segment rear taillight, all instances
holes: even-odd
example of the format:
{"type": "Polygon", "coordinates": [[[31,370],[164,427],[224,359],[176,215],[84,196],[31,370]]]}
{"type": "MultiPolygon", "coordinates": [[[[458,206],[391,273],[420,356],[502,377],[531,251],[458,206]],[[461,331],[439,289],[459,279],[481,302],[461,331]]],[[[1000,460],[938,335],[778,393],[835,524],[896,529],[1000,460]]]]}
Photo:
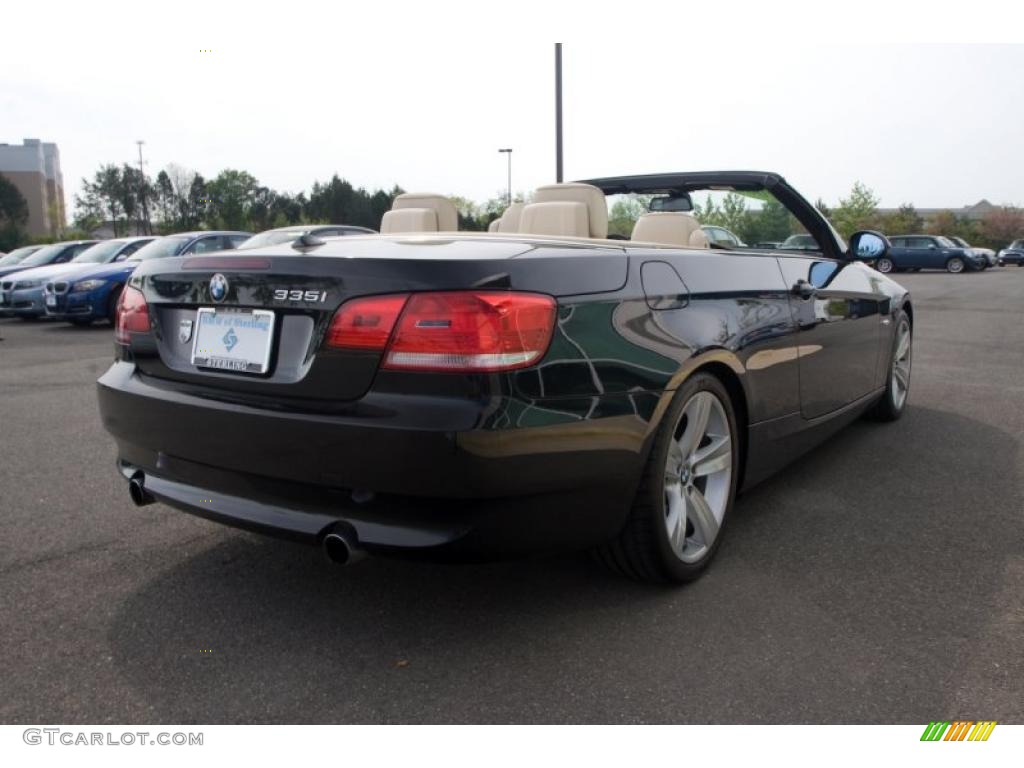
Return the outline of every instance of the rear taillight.
{"type": "Polygon", "coordinates": [[[348,302],[339,309],[328,332],[327,345],[338,348],[384,351],[383,367],[389,369],[446,372],[496,372],[527,367],[542,358],[550,343],[555,321],[556,303],[550,296],[526,293],[457,291],[452,292],[373,297],[348,302]]]}
{"type": "Polygon", "coordinates": [[[117,309],[116,319],[115,342],[122,344],[130,344],[130,333],[146,333],[151,329],[147,303],[144,294],[136,288],[126,285],[120,296],[117,309]]]}
{"type": "Polygon", "coordinates": [[[325,342],[327,346],[342,349],[354,349],[376,351],[383,351],[386,347],[397,319],[407,300],[407,295],[392,295],[363,298],[350,301],[342,305],[335,315],[328,330],[325,342]]]}

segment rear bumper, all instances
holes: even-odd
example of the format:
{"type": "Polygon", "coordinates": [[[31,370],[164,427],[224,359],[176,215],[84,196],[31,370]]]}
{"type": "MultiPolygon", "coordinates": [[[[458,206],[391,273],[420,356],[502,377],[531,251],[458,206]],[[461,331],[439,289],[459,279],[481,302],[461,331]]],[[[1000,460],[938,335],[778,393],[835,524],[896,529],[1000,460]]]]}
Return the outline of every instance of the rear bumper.
{"type": "MultiPolygon", "coordinates": [[[[369,395],[341,414],[287,413],[209,399],[141,377],[130,363],[118,362],[97,382],[103,424],[117,441],[121,473],[127,478],[142,472],[146,491],[167,504],[212,520],[269,534],[315,543],[337,524],[348,525],[366,550],[463,559],[494,558],[591,546],[616,535],[626,519],[646,453],[649,425],[631,405],[630,413],[511,429],[483,428],[495,401],[428,402],[424,397],[369,395]]],[[[616,395],[594,411],[616,413],[616,395]]]]}

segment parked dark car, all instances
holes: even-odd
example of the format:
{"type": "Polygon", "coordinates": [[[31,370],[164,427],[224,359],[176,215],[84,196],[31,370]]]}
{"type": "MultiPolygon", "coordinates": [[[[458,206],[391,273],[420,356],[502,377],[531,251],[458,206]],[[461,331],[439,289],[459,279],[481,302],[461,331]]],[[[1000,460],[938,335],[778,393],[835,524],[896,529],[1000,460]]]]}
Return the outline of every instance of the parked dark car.
{"type": "Polygon", "coordinates": [[[982,270],[988,265],[984,256],[975,252],[970,248],[961,247],[944,237],[929,235],[898,235],[890,238],[891,248],[888,255],[876,261],[876,269],[883,273],[898,271],[929,269],[939,269],[954,273],[982,270]]]}
{"type": "Polygon", "coordinates": [[[290,243],[304,235],[312,235],[319,238],[358,235],[376,234],[375,230],[358,226],[329,224],[327,225],[296,225],[267,230],[254,235],[239,245],[238,250],[290,243]]]}
{"type": "Polygon", "coordinates": [[[93,240],[63,242],[44,246],[37,251],[13,265],[0,270],[0,313],[22,312],[24,318],[31,319],[43,313],[41,304],[37,307],[33,298],[16,298],[14,293],[25,289],[38,288],[42,285],[43,277],[26,277],[22,279],[21,273],[34,268],[67,263],[98,241],[93,240]]]}
{"type": "Polygon", "coordinates": [[[58,279],[49,281],[45,287],[44,300],[48,316],[85,326],[97,320],[114,320],[118,300],[124,285],[139,263],[148,259],[163,258],[233,249],[250,237],[250,233],[231,231],[200,231],[172,235],[152,240],[122,259],[77,272],[72,279],[58,279]]]}
{"type": "MultiPolygon", "coordinates": [[[[116,361],[97,383],[101,421],[117,442],[120,470],[136,505],[160,501],[218,522],[322,545],[331,560],[348,563],[361,554],[480,559],[592,546],[609,566],[640,579],[683,581],[699,576],[719,547],[736,491],[755,484],[862,414],[893,421],[905,411],[910,381],[913,310],[908,292],[861,261],[887,257],[888,242],[878,233],[856,233],[847,246],[815,208],[775,173],[718,172],[608,178],[538,188],[513,233],[449,232],[455,209],[445,198],[418,195],[410,208],[397,198],[388,236],[332,239],[301,254],[285,246],[141,263],[122,294],[116,331],[116,361]],[[711,188],[773,194],[807,230],[818,248],[801,252],[710,249],[689,244],[699,224],[684,203],[639,217],[630,242],[607,240],[607,195],[638,194],[679,200],[711,188]]],[[[871,481],[869,467],[846,469],[871,481]]]]}
{"type": "Polygon", "coordinates": [[[1000,264],[1005,265],[1014,264],[1019,267],[1024,266],[1024,240],[1017,240],[998,252],[998,257],[1000,264]]]}
{"type": "Polygon", "coordinates": [[[780,249],[785,250],[818,250],[818,245],[816,240],[812,235],[804,234],[793,234],[786,238],[786,240],[780,245],[780,249]]]}
{"type": "Polygon", "coordinates": [[[701,228],[711,244],[727,248],[746,247],[746,244],[734,233],[727,228],[714,225],[702,225],[701,228]]]}

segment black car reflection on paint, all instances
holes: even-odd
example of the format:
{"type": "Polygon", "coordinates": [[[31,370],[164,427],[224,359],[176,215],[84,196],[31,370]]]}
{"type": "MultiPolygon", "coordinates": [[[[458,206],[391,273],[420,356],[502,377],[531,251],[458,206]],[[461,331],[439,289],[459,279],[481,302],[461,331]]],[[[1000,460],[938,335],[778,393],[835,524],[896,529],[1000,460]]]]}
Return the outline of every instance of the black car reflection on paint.
{"type": "Polygon", "coordinates": [[[909,381],[911,301],[905,288],[854,257],[860,234],[849,247],[815,209],[776,174],[756,172],[680,173],[590,180],[606,194],[645,193],[680,199],[709,188],[772,193],[820,245],[818,250],[697,249],[616,241],[473,233],[349,237],[297,252],[287,246],[195,258],[144,262],[131,280],[145,301],[149,329],[125,331],[114,363],[97,384],[102,421],[117,442],[119,467],[138,505],[156,500],[215,521],[326,546],[332,558],[345,562],[360,553],[476,560],[596,546],[602,560],[633,577],[683,581],[697,576],[717,549],[718,537],[690,563],[678,564],[667,548],[668,486],[647,487],[671,462],[667,457],[683,437],[678,400],[710,391],[722,405],[720,423],[735,430],[725,510],[738,490],[754,485],[868,410],[890,420],[901,414],[909,381]],[[325,338],[338,309],[357,297],[480,290],[533,293],[555,299],[552,339],[541,357],[525,368],[494,373],[456,373],[386,369],[380,352],[328,348],[325,338]],[[190,361],[191,330],[199,307],[270,309],[276,315],[268,371],[257,375],[199,368],[190,361]],[[227,297],[217,305],[208,289],[215,273],[228,279],[227,297]],[[280,290],[312,291],[317,301],[274,300],[280,290]],[[898,355],[902,361],[902,400],[893,395],[898,355]]]}

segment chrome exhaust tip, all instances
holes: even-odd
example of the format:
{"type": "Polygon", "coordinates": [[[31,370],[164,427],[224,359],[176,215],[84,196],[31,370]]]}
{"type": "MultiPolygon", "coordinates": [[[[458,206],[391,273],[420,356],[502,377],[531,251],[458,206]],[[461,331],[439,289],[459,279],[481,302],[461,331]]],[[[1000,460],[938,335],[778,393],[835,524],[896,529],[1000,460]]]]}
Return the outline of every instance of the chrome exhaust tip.
{"type": "Polygon", "coordinates": [[[356,545],[355,538],[346,532],[335,529],[328,533],[323,539],[323,547],[325,554],[330,561],[339,565],[349,565],[358,561],[364,557],[366,553],[356,545]]]}
{"type": "Polygon", "coordinates": [[[128,484],[129,494],[132,501],[137,507],[140,507],[155,503],[156,499],[148,492],[144,489],[144,475],[140,472],[131,478],[128,484]]]}

